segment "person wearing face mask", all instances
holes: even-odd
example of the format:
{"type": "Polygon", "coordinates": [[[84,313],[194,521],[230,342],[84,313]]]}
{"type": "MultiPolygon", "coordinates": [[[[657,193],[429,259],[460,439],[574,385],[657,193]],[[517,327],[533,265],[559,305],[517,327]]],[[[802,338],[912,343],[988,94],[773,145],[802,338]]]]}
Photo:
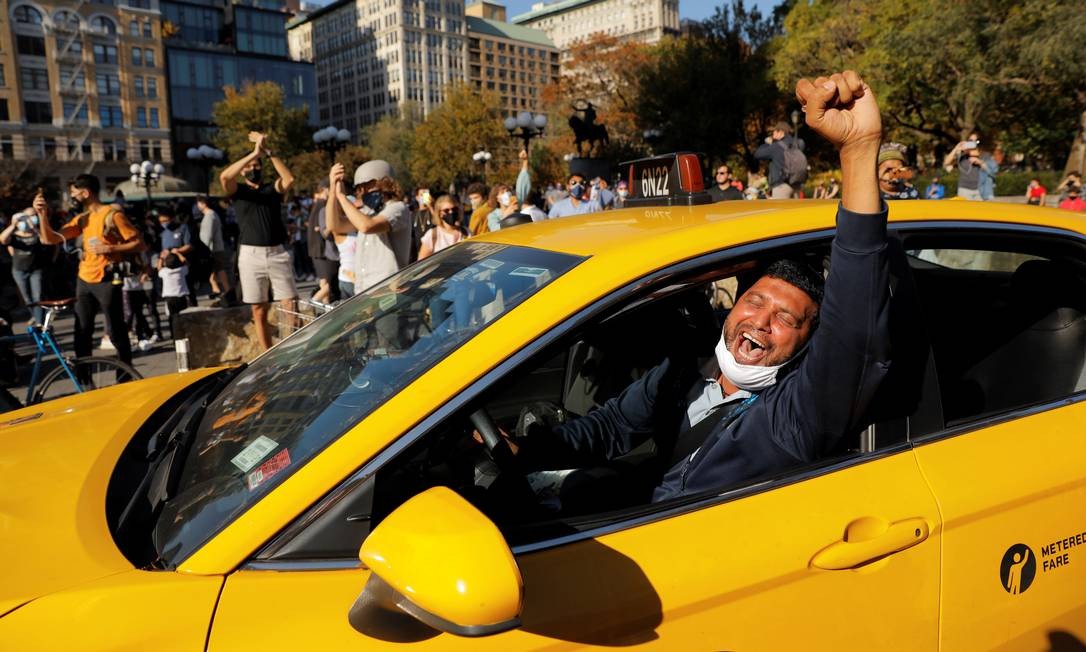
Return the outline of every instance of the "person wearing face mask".
{"type": "Polygon", "coordinates": [[[899,147],[891,142],[882,146],[877,161],[877,172],[882,198],[886,200],[919,199],[919,191],[911,184],[912,172],[908,166],[904,154],[899,147]]]}
{"type": "Polygon", "coordinates": [[[354,188],[356,201],[352,202],[344,191],[345,168],[339,162],[331,168],[329,176],[330,185],[329,198],[325,209],[327,225],[332,232],[342,234],[357,233],[354,263],[355,274],[354,293],[358,294],[409,264],[412,229],[411,213],[402,199],[403,194],[393,177],[393,170],[387,162],[382,160],[371,160],[359,166],[354,173],[354,188]]]}
{"type": "Polygon", "coordinates": [[[461,211],[458,203],[452,195],[443,195],[436,200],[433,208],[434,226],[426,231],[421,240],[419,256],[419,261],[433,254],[457,243],[467,237],[465,232],[461,225],[461,211]]]}
{"type": "Polygon", "coordinates": [[[84,243],[83,257],[79,264],[75,300],[75,350],[77,358],[91,355],[96,314],[101,309],[105,314],[109,337],[122,361],[131,363],[132,353],[123,312],[123,278],[126,273],[124,264],[126,256],[143,251],[145,247],[141,234],[117,208],[100,202],[100,183],[97,177],[82,173],[69,183],[69,195],[74,203],[78,204],[77,215],[68,221],[58,232],[50,226],[48,205],[43,195],[39,194],[34,201],[34,208],[40,217],[40,234],[42,243],[51,245],[73,240],[81,235],[84,243]]]}
{"type": "Polygon", "coordinates": [[[55,255],[55,249],[42,244],[40,236],[41,215],[32,207],[14,215],[10,224],[0,232],[0,244],[7,246],[12,262],[12,274],[24,303],[31,307],[31,325],[41,325],[44,315],[43,309],[36,303],[42,299],[42,283],[44,270],[55,255]]]}
{"type": "Polygon", "coordinates": [[[844,435],[863,429],[862,416],[890,365],[888,313],[887,207],[880,197],[875,174],[882,125],[877,103],[869,87],[853,72],[798,82],[796,93],[805,110],[807,125],[838,148],[844,182],[828,278],[800,261],[775,261],[739,298],[728,315],[710,365],[699,367],[678,341],[675,353],[617,396],[580,418],[559,424],[529,426],[524,436],[506,440],[527,469],[574,469],[607,463],[654,438],[659,453],[653,501],[720,489],[815,460],[833,449],[844,435]]]}
{"type": "Polygon", "coordinates": [[[615,208],[620,209],[624,207],[625,202],[629,195],[629,189],[625,180],[620,180],[616,185],[615,208]]]}
{"type": "Polygon", "coordinates": [[[480,235],[489,231],[488,218],[491,210],[487,202],[488,193],[488,189],[485,184],[478,182],[474,182],[467,187],[467,196],[471,211],[468,226],[469,235],[480,235]]]}
{"type": "Polygon", "coordinates": [[[281,210],[285,195],[293,184],[294,178],[287,166],[270,150],[265,134],[250,131],[249,140],[255,146],[250,153],[229,165],[219,176],[225,194],[232,199],[238,228],[238,270],[243,302],[251,305],[257,338],[264,349],[271,348],[272,340],[267,318],[271,300],[279,300],[288,311],[297,295],[291,258],[287,243],[288,237],[281,210]],[[264,181],[262,160],[267,158],[279,177],[273,182],[264,181]]]}
{"type": "Polygon", "coordinates": [[[602,210],[598,195],[591,199],[589,187],[582,175],[574,173],[567,179],[567,187],[569,196],[553,205],[547,216],[551,219],[596,212],[602,210]]]}
{"type": "Polygon", "coordinates": [[[503,184],[499,184],[492,187],[488,204],[492,211],[487,216],[488,231],[498,231],[501,227],[501,220],[515,213],[519,212],[520,208],[519,202],[510,187],[503,184]]]}

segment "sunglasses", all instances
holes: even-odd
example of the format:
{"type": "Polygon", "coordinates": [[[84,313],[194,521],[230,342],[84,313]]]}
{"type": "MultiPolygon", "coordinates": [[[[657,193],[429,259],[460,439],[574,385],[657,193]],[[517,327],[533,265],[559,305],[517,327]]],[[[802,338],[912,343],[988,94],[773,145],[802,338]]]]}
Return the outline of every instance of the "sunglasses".
{"type": "Polygon", "coordinates": [[[440,210],[439,209],[439,214],[443,215],[456,213],[456,209],[451,207],[449,208],[444,208],[440,210]]]}

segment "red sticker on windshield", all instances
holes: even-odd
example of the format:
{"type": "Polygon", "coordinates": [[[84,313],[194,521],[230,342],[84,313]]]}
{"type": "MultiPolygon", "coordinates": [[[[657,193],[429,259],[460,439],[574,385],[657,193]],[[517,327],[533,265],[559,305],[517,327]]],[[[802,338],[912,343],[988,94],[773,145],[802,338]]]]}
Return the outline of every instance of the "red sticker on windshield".
{"type": "Polygon", "coordinates": [[[252,491],[271,478],[290,464],[290,459],[288,450],[284,449],[277,454],[263,463],[258,468],[247,475],[247,484],[250,491],[252,491]]]}

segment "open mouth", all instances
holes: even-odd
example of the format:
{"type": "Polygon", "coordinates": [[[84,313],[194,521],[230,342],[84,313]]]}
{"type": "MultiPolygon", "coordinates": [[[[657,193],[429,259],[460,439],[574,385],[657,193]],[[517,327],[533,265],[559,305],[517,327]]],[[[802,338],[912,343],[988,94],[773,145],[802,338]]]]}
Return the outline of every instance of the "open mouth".
{"type": "Polygon", "coordinates": [[[759,339],[748,332],[741,332],[738,339],[733,354],[738,362],[742,364],[756,364],[762,360],[767,354],[767,348],[764,340],[759,339]]]}

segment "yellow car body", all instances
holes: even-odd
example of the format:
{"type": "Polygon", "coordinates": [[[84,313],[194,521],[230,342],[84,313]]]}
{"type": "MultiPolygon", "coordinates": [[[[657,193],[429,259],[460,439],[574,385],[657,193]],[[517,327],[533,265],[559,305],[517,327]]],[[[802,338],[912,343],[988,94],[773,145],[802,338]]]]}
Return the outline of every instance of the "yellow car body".
{"type": "MultiPolygon", "coordinates": [[[[817,201],[771,201],[625,209],[511,228],[472,240],[569,254],[583,259],[427,369],[293,471],[170,569],[137,567],[117,548],[104,509],[111,476],[131,438],[171,396],[212,373],[212,369],[151,379],[33,406],[4,415],[0,424],[0,564],[0,648],[13,650],[100,649],[392,649],[410,644],[423,649],[562,649],[616,645],[657,649],[1041,649],[1086,639],[1086,406],[1082,390],[1024,409],[938,428],[935,432],[782,479],[773,479],[596,532],[511,547],[524,591],[518,627],[476,638],[438,632],[400,639],[370,637],[353,626],[347,615],[372,572],[355,563],[279,563],[254,561],[258,553],[335,489],[464,391],[485,380],[534,342],[620,289],[659,281],[662,272],[699,257],[833,228],[836,204],[817,201]],[[901,543],[872,557],[866,550],[895,532],[901,543]],[[1014,557],[1017,552],[1036,565],[1028,574],[1014,557]]],[[[939,223],[967,233],[970,226],[1027,228],[1080,244],[1086,241],[1086,220],[1062,211],[992,203],[904,201],[889,206],[892,228],[939,223]]],[[[394,541],[426,536],[425,522],[443,515],[422,506],[394,541]]],[[[984,324],[950,323],[967,338],[984,324]]],[[[435,604],[458,597],[430,594],[435,604]]],[[[427,569],[407,569],[426,580],[427,569]]]]}

